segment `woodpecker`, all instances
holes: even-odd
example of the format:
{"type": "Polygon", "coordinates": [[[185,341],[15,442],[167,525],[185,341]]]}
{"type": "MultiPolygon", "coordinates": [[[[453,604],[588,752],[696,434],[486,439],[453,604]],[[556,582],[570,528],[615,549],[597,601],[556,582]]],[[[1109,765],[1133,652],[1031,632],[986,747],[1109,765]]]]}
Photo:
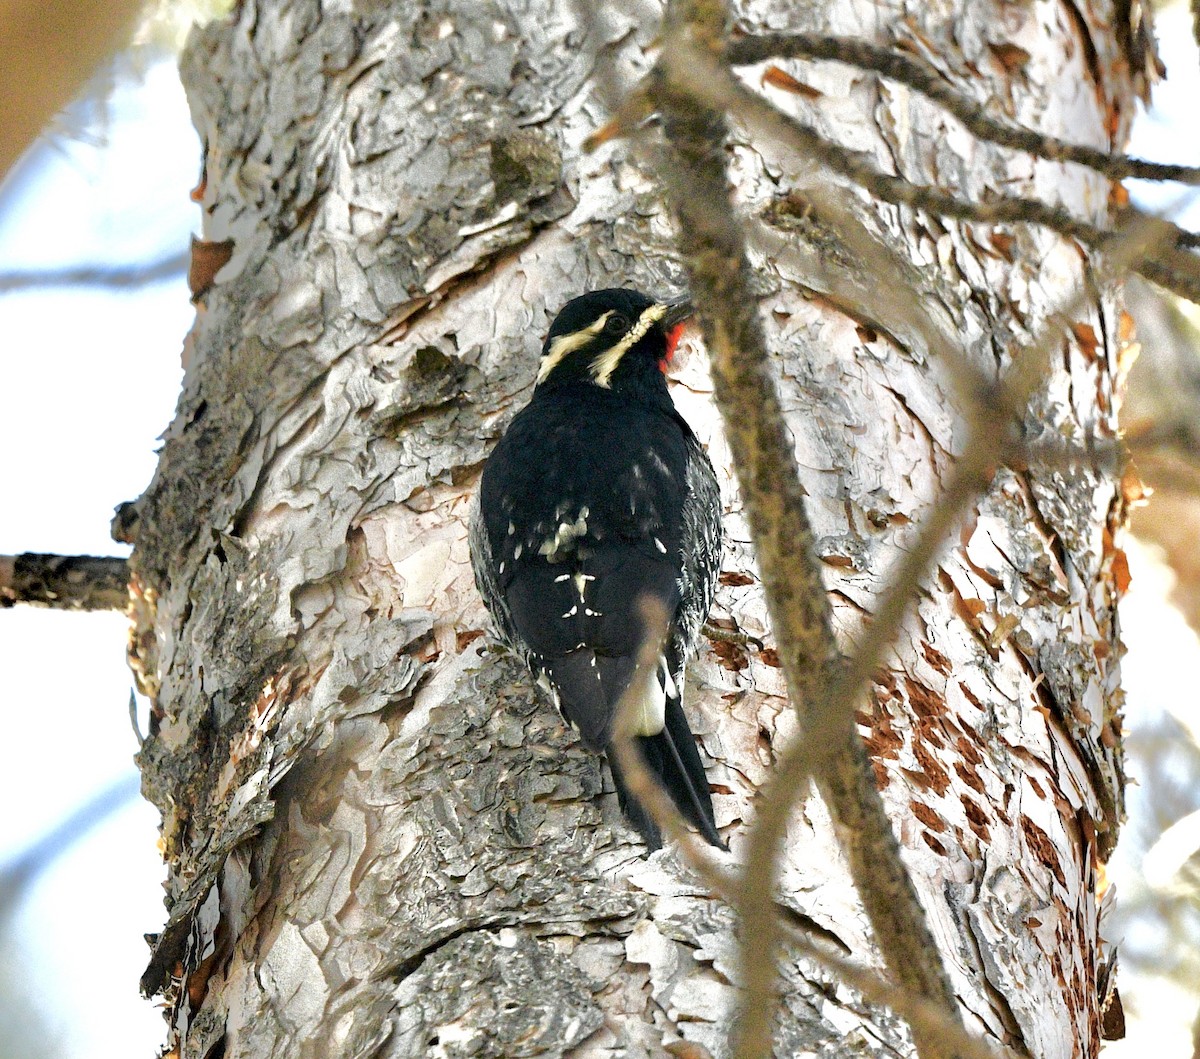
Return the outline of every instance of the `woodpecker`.
{"type": "MultiPolygon", "coordinates": [[[[559,313],[547,334],[532,399],[515,417],[485,464],[469,533],[475,582],[502,639],[525,661],[588,748],[602,754],[611,748],[617,707],[633,678],[644,632],[638,601],[647,593],[661,601],[670,616],[669,635],[658,665],[638,694],[637,741],[644,761],[684,816],[711,844],[725,848],[715,825],[707,778],[681,703],[685,665],[694,652],[715,591],[720,565],[722,533],[719,486],[709,458],[669,396],[665,372],[690,309],[686,304],[659,302],[631,289],[603,289],[573,298],[559,313]]],[[[607,755],[622,809],[651,850],[661,847],[660,830],[628,789],[614,755],[607,755]]]]}

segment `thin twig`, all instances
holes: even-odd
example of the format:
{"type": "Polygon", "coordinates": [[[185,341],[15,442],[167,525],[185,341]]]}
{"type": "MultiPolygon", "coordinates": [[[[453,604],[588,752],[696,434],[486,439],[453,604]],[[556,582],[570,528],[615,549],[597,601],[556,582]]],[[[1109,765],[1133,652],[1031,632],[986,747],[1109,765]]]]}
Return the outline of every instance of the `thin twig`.
{"type": "Polygon", "coordinates": [[[1159,163],[1123,155],[1115,155],[1093,147],[1071,143],[993,118],[979,105],[956,90],[931,66],[900,51],[852,39],[801,33],[753,35],[732,39],[725,53],[732,66],[748,65],[774,58],[810,59],[843,63],[901,82],[938,104],[981,139],[1057,162],[1070,162],[1083,165],[1113,180],[1132,178],[1200,185],[1200,168],[1183,165],[1159,163]]]}
{"type": "Polygon", "coordinates": [[[952,385],[955,407],[968,407],[988,397],[993,381],[964,353],[955,322],[942,299],[933,291],[926,292],[926,278],[866,226],[856,209],[852,193],[842,186],[822,184],[804,190],[823,231],[831,234],[855,259],[854,267],[838,259],[843,256],[814,250],[805,254],[806,239],[785,240],[775,231],[764,226],[757,231],[758,237],[782,243],[774,254],[802,254],[807,268],[806,282],[819,284],[825,298],[834,302],[843,313],[885,333],[898,348],[920,349],[935,360],[952,385]]]}
{"type": "MultiPolygon", "coordinates": [[[[711,894],[736,910],[745,904],[745,881],[737,874],[728,870],[690,829],[669,796],[654,779],[637,749],[635,739],[640,690],[644,685],[643,676],[654,673],[667,635],[668,614],[661,602],[649,596],[638,601],[644,633],[631,683],[618,706],[612,749],[629,790],[664,833],[673,840],[686,864],[710,888],[711,894]]],[[[994,1048],[969,1032],[937,1005],[886,980],[876,972],[850,960],[834,950],[830,941],[815,938],[811,927],[801,922],[796,912],[771,900],[772,914],[788,945],[837,975],[839,979],[858,991],[868,1002],[890,1008],[927,1033],[945,1036],[961,1059],[1003,1059],[1014,1055],[1009,1049],[994,1048]]],[[[802,740],[798,745],[801,757],[810,758],[812,744],[802,740]]],[[[743,923],[743,937],[751,937],[748,927],[743,923]]]]}
{"type": "Polygon", "coordinates": [[[0,273],[0,295],[24,290],[69,287],[93,287],[119,289],[135,288],[178,276],[186,276],[190,260],[190,250],[147,263],[124,266],[108,266],[90,265],[49,270],[29,270],[0,273]]]}
{"type": "MultiPolygon", "coordinates": [[[[1044,381],[1049,359],[1061,338],[1061,325],[1051,322],[1036,345],[1017,356],[993,403],[975,406],[987,414],[971,425],[967,442],[945,489],[924,517],[915,539],[907,546],[882,598],[873,609],[871,622],[865,626],[853,660],[834,683],[829,710],[847,710],[860,700],[871,675],[875,673],[900,629],[926,575],[969,501],[980,494],[990,483],[992,469],[1012,453],[1020,454],[1020,443],[1014,439],[1014,426],[1038,386],[1044,381]]],[[[808,750],[797,742],[778,759],[772,781],[760,798],[760,811],[747,856],[750,863],[765,850],[776,848],[783,839],[792,807],[806,786],[809,767],[808,750]]],[[[1153,225],[1142,225],[1123,237],[1112,256],[1111,267],[1122,268],[1154,242],[1153,225]]],[[[1053,319],[1070,319],[1088,294],[1082,288],[1068,299],[1053,319]]]]}
{"type": "MultiPolygon", "coordinates": [[[[689,77],[676,77],[683,47],[689,58],[704,48],[706,67],[719,67],[726,13],[719,0],[674,0],[668,11],[666,39],[652,91],[664,119],[668,141],[676,154],[665,174],[679,221],[680,239],[712,364],[714,387],[742,488],[771,617],[791,695],[801,713],[803,734],[847,850],[855,879],[891,975],[905,989],[942,1007],[949,1020],[959,1019],[957,1006],[914,890],[899,858],[895,837],[874,784],[848,708],[831,714],[829,688],[840,661],[830,610],[789,436],[779,402],[751,287],[743,235],[732,213],[724,160],[725,121],[709,99],[698,100],[689,77]]],[[[742,886],[744,943],[741,947],[745,995],[737,1054],[744,1059],[770,1055],[779,932],[772,900],[784,832],[754,828],[742,886]]],[[[924,1059],[947,1055],[941,1037],[912,1027],[924,1059]]]]}
{"type": "MultiPolygon", "coordinates": [[[[962,220],[987,223],[1008,222],[1033,223],[1077,239],[1098,250],[1106,249],[1118,235],[1116,231],[1082,221],[1063,209],[1032,199],[994,194],[986,201],[977,203],[958,198],[938,188],[913,184],[901,177],[881,172],[867,155],[831,143],[814,130],[782,112],[738,82],[713,55],[702,52],[694,43],[683,41],[663,50],[659,61],[660,73],[709,107],[736,113],[739,119],[758,126],[804,155],[843,175],[884,201],[962,220]]],[[[1200,259],[1164,245],[1155,259],[1145,256],[1130,267],[1154,282],[1191,301],[1200,303],[1200,259]]],[[[1180,247],[1200,245],[1200,236],[1170,224],[1174,243],[1180,247]]],[[[1136,210],[1126,209],[1120,219],[1124,224],[1155,219],[1136,210]]]]}
{"type": "Polygon", "coordinates": [[[701,633],[708,639],[715,642],[731,643],[740,646],[753,646],[761,652],[765,649],[764,641],[747,633],[735,630],[723,629],[705,622],[701,628],[701,633]]]}
{"type": "MultiPolygon", "coordinates": [[[[1122,438],[1107,438],[1089,437],[1079,442],[1057,437],[1046,439],[1019,439],[1014,442],[1014,451],[1009,460],[1035,464],[1039,470],[1067,470],[1083,467],[1119,478],[1129,464],[1130,449],[1122,438]]],[[[1014,469],[1022,469],[1013,462],[1014,469]]]]}
{"type": "Polygon", "coordinates": [[[68,556],[30,553],[11,556],[0,556],[0,609],[25,604],[75,611],[124,610],[129,600],[128,586],[129,576],[127,559],[116,557],[68,556]]]}
{"type": "Polygon", "coordinates": [[[0,865],[0,917],[10,912],[17,899],[21,898],[37,876],[117,811],[134,801],[139,794],[140,780],[136,773],[121,777],[90,797],[26,848],[0,865]]]}
{"type": "Polygon", "coordinates": [[[137,800],[140,780],[137,774],[127,774],[109,784],[67,815],[23,850],[0,864],[0,917],[11,912],[14,903],[27,892],[30,884],[60,857],[73,849],[80,839],[88,838],[95,829],[120,809],[137,800]]]}

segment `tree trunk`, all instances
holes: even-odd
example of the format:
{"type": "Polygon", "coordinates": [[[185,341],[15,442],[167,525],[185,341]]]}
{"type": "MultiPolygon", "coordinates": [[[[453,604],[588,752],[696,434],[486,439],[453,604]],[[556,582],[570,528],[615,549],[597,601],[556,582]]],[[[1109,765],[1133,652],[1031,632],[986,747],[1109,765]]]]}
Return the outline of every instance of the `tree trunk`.
{"type": "MultiPolygon", "coordinates": [[[[682,276],[652,153],[621,142],[583,156],[580,142],[607,120],[594,75],[628,86],[652,63],[661,10],[655,4],[608,4],[589,33],[566,5],[543,0],[431,0],[408,4],[243,0],[229,18],[195,32],[182,63],[195,119],[208,150],[202,204],[212,266],[197,276],[197,321],[187,343],[185,384],[154,481],[138,505],[133,569],[140,602],[130,656],[155,709],[140,759],[146,793],[162,809],[169,915],[142,985],[168,996],[172,1044],[181,1056],[661,1055],[727,1054],[736,1002],[736,917],[666,851],[649,857],[621,818],[607,773],[490,640],[467,560],[466,515],[482,459],[529,392],[549,317],[575,293],[622,284],[667,296],[682,276]]],[[[1118,597],[1123,586],[1124,493],[1110,473],[1034,460],[999,472],[931,574],[860,721],[883,796],[970,1030],[1046,1059],[1097,1055],[1100,1034],[1098,871],[1121,817],[1118,597]]],[[[964,441],[948,366],[931,359],[897,323],[870,315],[871,276],[854,314],[814,277],[813,257],[853,275],[834,233],[806,211],[804,189],[826,178],[779,146],[741,133],[729,157],[761,278],[761,304],[837,618],[848,647],[932,504],[964,441]]],[[[1025,423],[1029,439],[1113,439],[1123,330],[1117,299],[1077,244],[1036,228],[947,222],[905,209],[873,206],[864,219],[909,262],[918,296],[954,319],[965,357],[994,374],[1005,369],[1079,283],[1095,282],[1025,423]]],[[[746,29],[806,30],[900,43],[998,115],[1105,148],[1121,144],[1132,112],[1128,4],[793,5],[747,0],[739,14],[746,29]]],[[[711,402],[703,352],[694,338],[672,374],[677,405],[705,442],[724,482],[728,542],[715,620],[766,640],[767,650],[714,641],[690,667],[687,702],[735,861],[757,790],[797,727],[774,656],[734,476],[711,402]]],[[[912,91],[842,65],[787,63],[803,90],[763,89],[778,105],[917,183],[938,183],[976,200],[992,189],[1042,196],[1094,221],[1106,218],[1110,186],[1098,177],[982,144],[912,91]]],[[[909,1029],[808,959],[787,958],[775,1054],[911,1054],[909,1029]]],[[[811,798],[792,821],[780,898],[869,964],[875,947],[821,802],[811,798]]]]}

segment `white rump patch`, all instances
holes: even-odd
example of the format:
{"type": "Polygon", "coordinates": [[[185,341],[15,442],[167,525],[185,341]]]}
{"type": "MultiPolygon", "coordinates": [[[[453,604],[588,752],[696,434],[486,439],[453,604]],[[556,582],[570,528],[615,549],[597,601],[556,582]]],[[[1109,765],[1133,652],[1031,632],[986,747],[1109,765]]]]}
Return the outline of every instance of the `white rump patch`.
{"type": "Polygon", "coordinates": [[[665,676],[665,683],[674,691],[674,685],[668,672],[665,658],[660,657],[658,666],[647,670],[642,676],[643,684],[638,700],[634,722],[634,734],[641,736],[653,736],[659,734],[665,726],[665,711],[667,692],[660,674],[665,676]]]}
{"type": "Polygon", "coordinates": [[[668,697],[676,697],[678,692],[665,657],[661,655],[659,660],[665,695],[668,697]]]}

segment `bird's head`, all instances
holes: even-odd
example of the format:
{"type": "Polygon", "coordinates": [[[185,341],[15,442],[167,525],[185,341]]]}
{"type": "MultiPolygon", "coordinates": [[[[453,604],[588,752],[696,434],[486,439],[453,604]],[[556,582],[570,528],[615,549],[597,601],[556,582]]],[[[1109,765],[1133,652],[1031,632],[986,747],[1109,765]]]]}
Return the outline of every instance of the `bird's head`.
{"type": "Polygon", "coordinates": [[[666,391],[662,376],[677,344],[684,323],[693,313],[687,302],[657,302],[636,290],[613,288],[586,293],[569,301],[555,318],[545,342],[537,380],[538,388],[547,388],[570,382],[582,382],[613,390],[640,389],[649,385],[666,391]]]}

